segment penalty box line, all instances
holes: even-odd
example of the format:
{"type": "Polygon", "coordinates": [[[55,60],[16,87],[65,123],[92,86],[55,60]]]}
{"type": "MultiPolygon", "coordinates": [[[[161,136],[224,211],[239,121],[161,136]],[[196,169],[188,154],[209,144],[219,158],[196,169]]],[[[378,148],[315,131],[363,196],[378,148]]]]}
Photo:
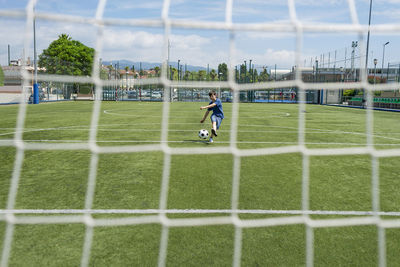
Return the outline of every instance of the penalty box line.
{"type": "Polygon", "coordinates": [[[400,211],[341,211],[317,210],[263,210],[259,209],[255,210],[247,210],[239,209],[241,210],[219,209],[143,209],[8,209],[1,209],[0,214],[251,214],[280,215],[341,215],[346,216],[350,215],[357,216],[400,216],[400,211]]]}
{"type": "MultiPolygon", "coordinates": [[[[167,141],[155,140],[96,140],[96,143],[192,143],[199,142],[202,140],[171,140],[167,141]]],[[[23,140],[24,142],[29,143],[61,143],[59,144],[68,143],[89,144],[88,140],[58,140],[40,139],[35,140],[23,140]]],[[[338,145],[361,146],[366,146],[366,143],[356,143],[334,142],[305,142],[304,145],[338,145]]],[[[241,144],[280,144],[295,145],[299,143],[295,141],[291,142],[257,141],[236,141],[232,143],[241,144]]],[[[399,146],[399,143],[395,144],[374,143],[375,146],[399,146]]],[[[12,142],[12,139],[4,139],[0,141],[0,146],[2,142],[7,143],[12,142]]],[[[228,141],[214,141],[217,143],[224,144],[229,144],[233,142],[228,141]]]]}

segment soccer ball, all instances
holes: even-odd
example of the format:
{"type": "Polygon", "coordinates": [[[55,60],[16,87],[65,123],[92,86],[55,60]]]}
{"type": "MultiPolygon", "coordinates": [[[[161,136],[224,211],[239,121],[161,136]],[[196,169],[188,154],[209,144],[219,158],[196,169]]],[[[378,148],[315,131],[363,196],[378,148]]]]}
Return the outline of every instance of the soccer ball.
{"type": "Polygon", "coordinates": [[[204,139],[205,139],[209,136],[209,132],[207,130],[203,129],[201,129],[198,134],[199,138],[204,139]]]}

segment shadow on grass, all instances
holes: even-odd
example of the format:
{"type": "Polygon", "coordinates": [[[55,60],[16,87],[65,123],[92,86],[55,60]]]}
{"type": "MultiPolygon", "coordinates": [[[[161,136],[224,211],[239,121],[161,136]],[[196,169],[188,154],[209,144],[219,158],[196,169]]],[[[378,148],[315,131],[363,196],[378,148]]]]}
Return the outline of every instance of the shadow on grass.
{"type": "Polygon", "coordinates": [[[209,144],[211,143],[207,140],[182,140],[185,142],[200,143],[204,143],[209,144]]]}

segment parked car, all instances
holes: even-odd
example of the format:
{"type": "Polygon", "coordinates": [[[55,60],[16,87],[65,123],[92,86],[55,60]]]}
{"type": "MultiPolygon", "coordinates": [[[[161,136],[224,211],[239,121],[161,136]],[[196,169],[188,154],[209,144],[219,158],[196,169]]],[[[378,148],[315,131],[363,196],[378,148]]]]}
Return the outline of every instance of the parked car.
{"type": "Polygon", "coordinates": [[[130,99],[136,99],[137,97],[137,92],[135,91],[127,91],[126,94],[127,94],[127,98],[130,99]]]}
{"type": "Polygon", "coordinates": [[[63,94],[63,90],[61,89],[52,89],[51,93],[54,94],[63,94]]]}
{"type": "Polygon", "coordinates": [[[152,92],[152,93],[151,97],[154,98],[161,99],[162,98],[162,94],[159,92],[152,92]]]}

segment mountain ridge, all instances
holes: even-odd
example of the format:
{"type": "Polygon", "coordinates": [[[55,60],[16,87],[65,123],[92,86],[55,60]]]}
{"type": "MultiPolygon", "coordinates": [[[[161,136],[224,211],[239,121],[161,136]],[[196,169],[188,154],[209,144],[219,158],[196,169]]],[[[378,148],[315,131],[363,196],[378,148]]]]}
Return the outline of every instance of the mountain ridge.
{"type": "MultiPolygon", "coordinates": [[[[141,66],[142,70],[146,70],[157,67],[161,67],[162,63],[152,62],[137,62],[121,59],[123,60],[102,61],[102,64],[107,66],[112,64],[115,68],[116,63],[117,64],[119,65],[119,69],[125,69],[125,67],[133,68],[131,67],[134,66],[136,71],[139,71],[141,66]]],[[[208,69],[206,67],[191,65],[186,65],[186,69],[189,71],[193,71],[206,70],[208,69]]],[[[177,68],[179,63],[175,62],[169,62],[169,63],[172,67],[177,68]]],[[[181,65],[183,72],[185,69],[185,64],[181,65]]],[[[212,70],[211,66],[210,68],[210,72],[212,70]]]]}

